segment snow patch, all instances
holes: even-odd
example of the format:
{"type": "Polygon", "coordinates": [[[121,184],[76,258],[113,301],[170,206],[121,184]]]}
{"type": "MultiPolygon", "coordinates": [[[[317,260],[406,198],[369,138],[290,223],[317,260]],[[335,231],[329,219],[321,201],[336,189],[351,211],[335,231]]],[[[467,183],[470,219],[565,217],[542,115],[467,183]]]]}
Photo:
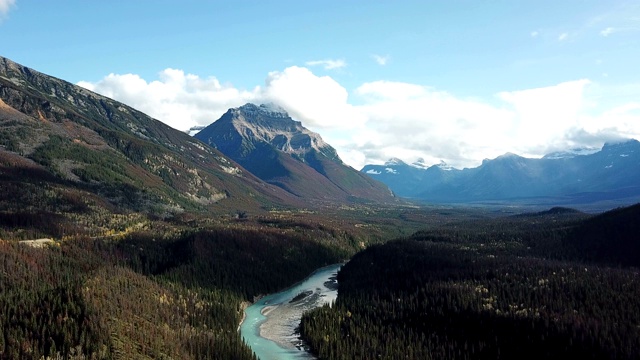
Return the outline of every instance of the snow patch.
{"type": "Polygon", "coordinates": [[[426,164],[424,159],[422,158],[418,158],[416,161],[409,165],[415,168],[422,169],[427,169],[428,167],[426,164]]]}
{"type": "Polygon", "coordinates": [[[580,148],[576,148],[563,151],[559,151],[550,153],[544,156],[543,158],[548,159],[564,159],[573,158],[579,156],[590,155],[600,151],[601,150],[597,148],[585,147],[580,148]]]}
{"type": "Polygon", "coordinates": [[[370,169],[365,172],[368,174],[379,175],[383,172],[377,171],[374,169],[370,169]]]}
{"type": "Polygon", "coordinates": [[[385,167],[385,171],[388,173],[394,174],[398,174],[398,173],[395,169],[387,167],[386,169],[385,167]]]}
{"type": "Polygon", "coordinates": [[[398,158],[391,158],[383,165],[388,166],[394,166],[406,164],[400,159],[398,158]]]}
{"type": "Polygon", "coordinates": [[[450,171],[454,169],[453,167],[449,165],[445,162],[442,159],[439,164],[435,166],[437,166],[442,170],[446,171],[450,171]]]}

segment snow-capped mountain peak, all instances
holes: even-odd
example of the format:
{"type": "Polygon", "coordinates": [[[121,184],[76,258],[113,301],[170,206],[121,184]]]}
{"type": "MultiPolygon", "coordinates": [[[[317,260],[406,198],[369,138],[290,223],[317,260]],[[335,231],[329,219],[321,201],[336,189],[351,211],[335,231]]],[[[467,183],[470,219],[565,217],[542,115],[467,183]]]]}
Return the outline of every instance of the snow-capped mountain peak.
{"type": "Polygon", "coordinates": [[[442,170],[446,171],[450,171],[454,169],[452,166],[448,165],[445,161],[441,160],[440,159],[440,163],[436,165],[438,167],[442,170]]]}
{"type": "Polygon", "coordinates": [[[566,159],[573,158],[577,156],[591,155],[601,150],[597,148],[585,147],[580,147],[562,151],[558,151],[547,154],[542,158],[549,159],[566,159]]]}
{"type": "Polygon", "coordinates": [[[385,162],[384,166],[391,166],[406,165],[406,163],[400,159],[393,157],[395,158],[391,158],[385,162]]]}
{"type": "Polygon", "coordinates": [[[426,164],[424,159],[422,158],[418,158],[416,161],[411,164],[409,164],[413,167],[420,169],[427,169],[428,167],[426,164]]]}

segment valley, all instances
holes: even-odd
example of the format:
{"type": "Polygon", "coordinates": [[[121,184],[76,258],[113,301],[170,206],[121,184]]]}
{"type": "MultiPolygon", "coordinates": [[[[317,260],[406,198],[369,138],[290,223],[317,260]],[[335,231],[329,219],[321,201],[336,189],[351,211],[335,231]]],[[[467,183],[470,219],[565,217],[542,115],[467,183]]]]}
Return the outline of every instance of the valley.
{"type": "Polygon", "coordinates": [[[607,145],[600,151],[555,162],[560,155],[535,161],[512,155],[489,160],[478,169],[458,172],[443,165],[420,170],[439,174],[438,182],[400,175],[427,198],[397,191],[371,176],[406,171],[401,162],[358,171],[345,164],[332,146],[276,105],[248,103],[230,110],[192,137],[122,103],[0,57],[0,359],[257,359],[251,345],[259,336],[249,337],[238,331],[248,304],[252,322],[264,320],[281,343],[302,316],[300,333],[313,356],[330,359],[346,358],[478,359],[491,358],[574,358],[631,359],[640,357],[639,247],[639,207],[635,184],[639,178],[637,140],[607,145]],[[292,287],[317,269],[344,263],[337,273],[338,287],[335,303],[312,310],[335,286],[292,287]],[[530,174],[557,174],[552,186],[530,174]],[[585,181],[576,182],[577,173],[585,174],[585,181]],[[557,190],[571,187],[571,194],[557,190]]]}

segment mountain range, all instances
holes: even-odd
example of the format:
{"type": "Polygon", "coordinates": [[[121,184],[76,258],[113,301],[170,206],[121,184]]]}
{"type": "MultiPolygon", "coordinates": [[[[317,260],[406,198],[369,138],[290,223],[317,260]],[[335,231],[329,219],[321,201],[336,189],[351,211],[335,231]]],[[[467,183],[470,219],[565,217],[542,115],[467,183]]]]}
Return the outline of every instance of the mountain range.
{"type": "Polygon", "coordinates": [[[172,216],[189,210],[227,211],[303,205],[298,198],[278,187],[267,184],[219,151],[128,106],[62,80],[46,75],[5,58],[0,58],[0,182],[3,190],[0,196],[0,210],[5,211],[43,211],[66,216],[75,209],[91,212],[110,211],[138,211],[163,216],[172,216]]]}
{"type": "Polygon", "coordinates": [[[311,201],[343,201],[348,200],[393,201],[393,195],[386,186],[343,163],[335,149],[325,142],[319,135],[307,129],[298,121],[293,120],[285,110],[273,104],[246,105],[228,110],[222,117],[196,134],[196,138],[216,148],[262,180],[277,186],[298,197],[311,201]]]}
{"type": "Polygon", "coordinates": [[[3,190],[0,199],[0,223],[16,221],[21,217],[14,214],[43,214],[40,218],[52,223],[60,223],[53,215],[70,218],[81,213],[97,213],[129,212],[144,213],[162,217],[172,217],[186,212],[227,213],[313,206],[319,202],[343,203],[350,201],[393,201],[394,197],[386,186],[342,163],[335,150],[316,134],[306,129],[275,105],[246,105],[229,111],[219,120],[204,129],[195,137],[172,128],[126,105],[70,83],[0,57],[0,184],[3,190]]]}
{"type": "Polygon", "coordinates": [[[640,143],[635,140],[606,144],[599,152],[592,149],[554,153],[534,160],[510,153],[484,162],[479,167],[460,170],[452,168],[443,163],[428,167],[421,159],[411,165],[395,158],[383,165],[367,165],[359,172],[343,163],[334,148],[275,104],[248,104],[228,110],[224,115],[192,136],[172,128],[124,104],[0,57],[0,183],[4,191],[0,195],[0,212],[43,212],[47,214],[66,214],[70,212],[132,211],[170,217],[188,211],[228,211],[294,207],[351,202],[395,202],[395,195],[437,203],[465,203],[495,201],[529,201],[560,205],[604,201],[632,202],[640,199],[640,143]]]}
{"type": "Polygon", "coordinates": [[[552,153],[540,158],[527,158],[508,153],[491,160],[484,160],[482,164],[476,168],[454,169],[443,163],[427,167],[422,160],[412,164],[408,164],[398,159],[392,159],[383,165],[366,165],[361,171],[386,184],[399,196],[439,203],[462,203],[496,201],[529,201],[545,203],[566,204],[594,203],[600,201],[620,201],[630,203],[640,198],[640,142],[633,139],[614,143],[606,143],[600,150],[586,149],[552,153]]]}

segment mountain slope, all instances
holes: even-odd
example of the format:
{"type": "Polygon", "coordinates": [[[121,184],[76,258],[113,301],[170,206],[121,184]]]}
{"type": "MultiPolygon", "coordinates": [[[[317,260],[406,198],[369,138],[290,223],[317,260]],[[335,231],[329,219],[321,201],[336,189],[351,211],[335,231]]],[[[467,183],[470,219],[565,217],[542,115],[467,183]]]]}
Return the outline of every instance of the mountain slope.
{"type": "Polygon", "coordinates": [[[640,142],[632,139],[624,142],[613,144],[608,143],[599,151],[585,151],[550,154],[540,159],[525,158],[514,154],[506,154],[492,160],[485,160],[479,167],[460,170],[451,170],[441,165],[436,165],[426,168],[395,162],[382,165],[368,165],[363,168],[363,172],[387,184],[395,192],[404,196],[436,202],[513,201],[523,200],[548,201],[559,204],[592,203],[600,201],[614,201],[633,202],[640,197],[640,142]]]}
{"type": "Polygon", "coordinates": [[[358,199],[380,201],[389,201],[393,199],[392,194],[384,185],[345,165],[331,146],[324,142],[319,135],[303,127],[301,123],[290,118],[286,112],[274,105],[261,105],[247,104],[238,108],[231,109],[219,119],[195,135],[195,137],[213,146],[265,181],[278,186],[299,197],[307,199],[340,201],[358,199]]]}
{"type": "Polygon", "coordinates": [[[260,207],[297,204],[297,200],[282,190],[264,183],[218,151],[130,107],[59,79],[54,78],[0,57],[0,179],[3,189],[10,189],[2,194],[0,204],[2,211],[30,211],[34,209],[56,213],[75,208],[84,210],[103,209],[110,211],[139,211],[167,217],[188,210],[227,211],[231,209],[256,209],[260,207]]]}
{"type": "Polygon", "coordinates": [[[564,244],[569,251],[582,260],[597,262],[612,266],[640,266],[640,242],[638,238],[640,231],[640,203],[629,207],[615,209],[601,214],[585,221],[578,227],[572,230],[570,234],[564,240],[564,244]]]}

